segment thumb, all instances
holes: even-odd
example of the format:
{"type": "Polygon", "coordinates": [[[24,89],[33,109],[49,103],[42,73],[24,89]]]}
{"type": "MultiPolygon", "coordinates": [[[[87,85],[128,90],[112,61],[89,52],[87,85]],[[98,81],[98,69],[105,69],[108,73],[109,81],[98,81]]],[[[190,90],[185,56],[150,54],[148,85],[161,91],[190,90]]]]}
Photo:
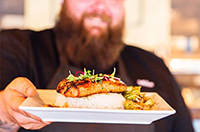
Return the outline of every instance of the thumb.
{"type": "Polygon", "coordinates": [[[30,80],[24,77],[18,77],[14,79],[8,86],[8,88],[9,88],[18,92],[22,94],[27,97],[32,96],[34,96],[36,93],[36,88],[30,80]]]}

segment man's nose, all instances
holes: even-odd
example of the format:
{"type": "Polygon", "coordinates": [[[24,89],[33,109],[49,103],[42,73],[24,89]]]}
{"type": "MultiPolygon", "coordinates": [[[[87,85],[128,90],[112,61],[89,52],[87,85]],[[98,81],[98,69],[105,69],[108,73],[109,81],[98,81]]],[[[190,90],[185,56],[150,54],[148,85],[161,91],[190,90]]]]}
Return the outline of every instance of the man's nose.
{"type": "Polygon", "coordinates": [[[93,6],[94,6],[96,11],[99,13],[105,12],[105,10],[108,14],[108,6],[106,0],[95,0],[95,2],[93,6]]]}

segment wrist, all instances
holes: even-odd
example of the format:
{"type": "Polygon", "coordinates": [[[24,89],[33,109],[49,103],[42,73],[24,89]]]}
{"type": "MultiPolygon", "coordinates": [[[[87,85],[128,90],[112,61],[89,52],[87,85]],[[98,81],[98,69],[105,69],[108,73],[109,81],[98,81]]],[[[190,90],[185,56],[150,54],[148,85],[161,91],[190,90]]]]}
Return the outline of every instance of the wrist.
{"type": "Polygon", "coordinates": [[[0,118],[0,131],[3,131],[1,132],[5,131],[9,131],[10,132],[10,131],[14,132],[18,132],[17,131],[20,127],[16,124],[12,122],[9,123],[6,121],[3,122],[0,118]]]}

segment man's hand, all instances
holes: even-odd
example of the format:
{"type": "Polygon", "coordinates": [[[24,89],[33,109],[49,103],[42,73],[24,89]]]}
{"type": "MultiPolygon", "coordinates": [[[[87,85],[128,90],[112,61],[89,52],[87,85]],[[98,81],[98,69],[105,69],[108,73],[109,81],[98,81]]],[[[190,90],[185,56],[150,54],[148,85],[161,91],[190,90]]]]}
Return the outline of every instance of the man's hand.
{"type": "Polygon", "coordinates": [[[20,109],[19,108],[20,104],[28,97],[34,96],[36,93],[36,88],[31,82],[31,81],[26,78],[22,77],[17,77],[19,78],[14,79],[4,90],[0,92],[0,104],[1,108],[0,109],[0,130],[8,124],[12,124],[13,126],[15,123],[15,128],[18,124],[18,129],[19,127],[23,127],[26,129],[39,129],[51,123],[49,122],[43,122],[40,118],[26,112],[20,109]]]}

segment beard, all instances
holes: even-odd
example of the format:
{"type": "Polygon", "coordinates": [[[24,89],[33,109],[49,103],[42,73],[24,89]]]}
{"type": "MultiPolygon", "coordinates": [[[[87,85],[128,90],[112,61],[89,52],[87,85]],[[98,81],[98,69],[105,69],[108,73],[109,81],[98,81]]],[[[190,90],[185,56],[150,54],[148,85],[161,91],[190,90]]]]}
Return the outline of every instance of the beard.
{"type": "Polygon", "coordinates": [[[104,72],[114,66],[117,61],[124,46],[123,42],[122,41],[122,35],[124,24],[124,20],[121,21],[120,24],[113,28],[112,29],[110,25],[111,21],[110,17],[104,14],[99,14],[95,12],[90,14],[85,13],[84,15],[83,13],[82,20],[79,22],[75,21],[72,16],[70,16],[67,12],[67,11],[66,7],[63,7],[60,14],[60,18],[58,22],[56,24],[54,30],[56,35],[56,39],[57,43],[60,47],[62,56],[64,56],[68,63],[81,68],[93,69],[97,72],[99,71],[104,72]],[[93,27],[100,31],[99,36],[90,34],[89,30],[86,30],[84,26],[83,21],[85,17],[94,17],[96,16],[100,17],[103,21],[105,21],[109,23],[106,29],[102,29],[97,27],[93,27]]]}

